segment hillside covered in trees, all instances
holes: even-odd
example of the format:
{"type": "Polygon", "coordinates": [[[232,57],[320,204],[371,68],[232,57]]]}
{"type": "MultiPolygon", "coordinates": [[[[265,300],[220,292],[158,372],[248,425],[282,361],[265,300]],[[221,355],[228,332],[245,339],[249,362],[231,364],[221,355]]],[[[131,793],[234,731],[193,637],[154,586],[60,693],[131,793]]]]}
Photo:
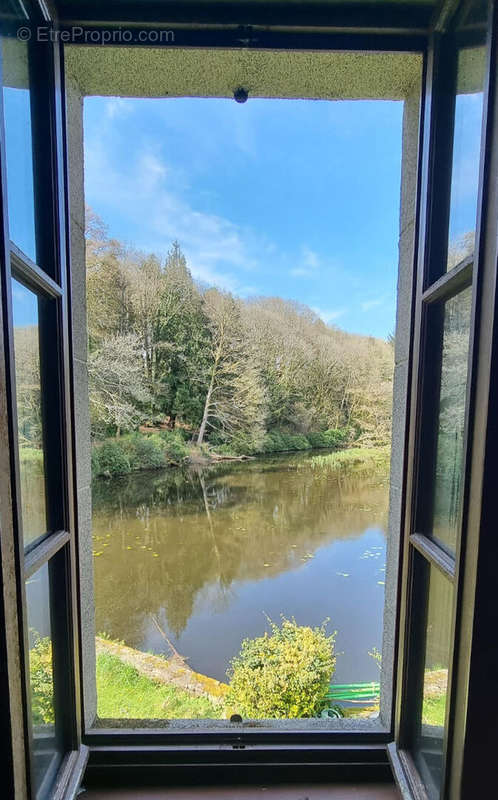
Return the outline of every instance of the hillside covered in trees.
{"type": "Polygon", "coordinates": [[[278,436],[307,436],[312,445],[314,435],[332,430],[347,431],[347,437],[369,447],[389,442],[391,423],[393,344],[379,339],[351,334],[324,323],[309,307],[277,297],[240,298],[218,288],[202,285],[194,280],[179,243],[174,241],[164,261],[151,253],[135,252],[110,237],[103,222],[88,208],[86,239],[90,398],[92,434],[95,441],[137,430],[142,426],[168,426],[200,446],[206,443],[242,454],[277,448],[278,436]]]}

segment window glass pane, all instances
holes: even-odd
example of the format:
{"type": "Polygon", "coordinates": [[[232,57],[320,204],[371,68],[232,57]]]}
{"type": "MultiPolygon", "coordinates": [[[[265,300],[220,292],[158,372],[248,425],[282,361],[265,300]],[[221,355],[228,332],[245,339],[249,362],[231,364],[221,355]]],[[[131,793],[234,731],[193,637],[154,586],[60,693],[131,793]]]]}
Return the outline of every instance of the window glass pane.
{"type": "Polygon", "coordinates": [[[25,546],[47,531],[47,524],[41,398],[38,298],[34,293],[13,278],[12,285],[16,386],[21,490],[21,500],[24,541],[25,546]]]}
{"type": "Polygon", "coordinates": [[[451,583],[435,568],[427,564],[424,568],[428,582],[425,633],[423,672],[420,677],[421,694],[415,728],[413,753],[415,761],[424,781],[430,798],[438,798],[441,784],[443,761],[443,750],[445,731],[445,722],[452,613],[453,591],[451,583]]]}
{"type": "Polygon", "coordinates": [[[451,552],[455,550],[461,494],[462,464],[468,353],[471,311],[472,288],[468,287],[458,295],[446,302],[444,309],[444,321],[437,445],[432,536],[451,552]]]}
{"type": "Polygon", "coordinates": [[[45,789],[50,784],[61,757],[61,753],[56,716],[54,689],[50,592],[49,567],[47,563],[26,581],[27,617],[29,637],[29,662],[31,711],[33,731],[33,781],[37,795],[41,797],[45,794],[45,789]]]}
{"type": "Polygon", "coordinates": [[[26,43],[3,37],[2,42],[3,68],[3,88],[8,207],[10,238],[30,259],[36,261],[33,166],[31,115],[28,67],[28,48],[26,43]]]}
{"type": "Polygon", "coordinates": [[[457,79],[457,92],[455,104],[455,113],[450,211],[447,269],[451,269],[474,252],[478,189],[485,64],[486,51],[484,47],[461,48],[458,58],[457,79]]]}

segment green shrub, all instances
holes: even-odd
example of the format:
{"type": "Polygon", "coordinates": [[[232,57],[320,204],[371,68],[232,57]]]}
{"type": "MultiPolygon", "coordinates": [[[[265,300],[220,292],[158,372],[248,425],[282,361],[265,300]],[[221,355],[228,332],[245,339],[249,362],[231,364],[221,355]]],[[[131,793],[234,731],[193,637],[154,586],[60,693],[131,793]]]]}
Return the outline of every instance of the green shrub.
{"type": "Polygon", "coordinates": [[[210,433],[208,439],[210,445],[216,448],[225,444],[226,444],[226,438],[219,430],[215,430],[210,433]]]}
{"type": "Polygon", "coordinates": [[[275,438],[273,433],[266,433],[263,439],[262,446],[262,452],[267,453],[276,452],[277,450],[275,443],[275,438]]]}
{"type": "Polygon", "coordinates": [[[250,455],[256,453],[261,452],[262,440],[260,436],[256,437],[251,433],[238,432],[230,438],[229,444],[235,454],[242,455],[250,455]]]}
{"type": "Polygon", "coordinates": [[[178,463],[182,461],[188,454],[188,450],[183,436],[177,429],[172,431],[162,431],[159,436],[166,461],[172,461],[178,463]]]}
{"type": "Polygon", "coordinates": [[[335,634],[326,635],[326,621],[319,627],[299,626],[295,620],[283,618],[280,626],[270,621],[271,633],[257,638],[244,640],[239,655],[233,659],[227,673],[230,679],[230,689],[226,700],[229,708],[247,718],[260,719],[313,717],[320,713],[326,705],[326,697],[335,666],[334,644],[335,634]]]}
{"type": "Polygon", "coordinates": [[[55,719],[54,713],[53,696],[52,644],[49,637],[40,637],[38,633],[32,630],[31,634],[34,639],[34,644],[29,651],[29,662],[32,716],[34,725],[53,724],[55,719]]]}
{"type": "Polygon", "coordinates": [[[163,431],[159,434],[146,434],[136,433],[116,439],[109,439],[99,446],[92,449],[92,476],[107,475],[115,476],[127,474],[132,471],[163,468],[170,462],[179,463],[188,455],[188,449],[183,436],[179,431],[163,431]]]}
{"type": "Polygon", "coordinates": [[[289,433],[282,432],[279,437],[282,444],[282,449],[286,451],[295,449],[293,445],[294,443],[293,435],[289,433]]]}
{"type": "Polygon", "coordinates": [[[166,463],[161,441],[158,436],[136,433],[128,437],[122,439],[122,447],[129,460],[130,468],[133,471],[145,469],[155,469],[164,467],[166,463]]]}
{"type": "MultiPolygon", "coordinates": [[[[259,447],[236,447],[234,442],[230,447],[230,452],[248,452],[275,453],[289,451],[300,451],[312,448],[316,449],[323,448],[340,448],[346,443],[349,433],[347,429],[330,429],[325,431],[304,434],[300,434],[271,430],[266,433],[259,447]]],[[[212,435],[209,442],[221,448],[221,443],[212,435]]]]}
{"type": "Polygon", "coordinates": [[[226,443],[217,444],[213,444],[210,440],[210,444],[213,448],[216,454],[229,456],[238,455],[238,454],[235,450],[231,444],[226,443]]]}
{"type": "Polygon", "coordinates": [[[99,448],[95,447],[92,447],[91,454],[91,468],[92,476],[97,476],[101,474],[99,452],[99,448]]]}
{"type": "Polygon", "coordinates": [[[184,442],[190,442],[192,439],[192,431],[186,428],[176,428],[173,432],[179,436],[184,442]]]}
{"type": "Polygon", "coordinates": [[[307,434],[307,438],[312,448],[316,449],[320,448],[324,448],[328,447],[326,434],[323,430],[323,432],[313,432],[307,434]]]}
{"type": "Polygon", "coordinates": [[[311,445],[307,438],[304,434],[294,434],[277,431],[270,431],[265,436],[263,440],[261,451],[266,453],[303,450],[310,449],[311,445]]]}
{"type": "Polygon", "coordinates": [[[330,429],[325,431],[306,434],[310,443],[313,448],[333,448],[342,446],[346,441],[348,433],[346,429],[330,429]]]}
{"type": "Polygon", "coordinates": [[[307,437],[303,434],[295,434],[293,438],[293,449],[299,450],[303,450],[310,449],[311,445],[307,437]]]}
{"type": "Polygon", "coordinates": [[[124,450],[123,446],[118,440],[107,440],[99,447],[97,455],[98,463],[99,475],[122,475],[130,472],[130,463],[127,455],[124,450]]]}
{"type": "Polygon", "coordinates": [[[285,445],[284,449],[287,450],[296,451],[310,449],[311,445],[310,443],[304,434],[298,434],[282,433],[281,436],[285,445]]]}
{"type": "Polygon", "coordinates": [[[262,444],[263,451],[268,453],[275,452],[280,452],[285,450],[285,443],[281,434],[277,431],[269,431],[265,436],[263,440],[263,446],[262,444]]]}

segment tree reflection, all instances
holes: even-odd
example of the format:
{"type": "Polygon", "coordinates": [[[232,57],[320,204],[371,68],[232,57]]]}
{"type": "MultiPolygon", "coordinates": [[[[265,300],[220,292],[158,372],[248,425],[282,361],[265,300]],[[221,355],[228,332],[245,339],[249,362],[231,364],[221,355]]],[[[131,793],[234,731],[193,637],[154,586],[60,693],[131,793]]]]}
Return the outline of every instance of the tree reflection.
{"type": "Polygon", "coordinates": [[[146,618],[153,614],[164,621],[177,638],[185,628],[201,595],[208,597],[210,609],[223,608],[229,605],[234,582],[252,582],[274,577],[301,566],[320,547],[336,540],[358,537],[370,526],[385,527],[387,511],[387,475],[359,476],[351,471],[320,475],[316,470],[298,469],[299,459],[287,458],[237,465],[218,465],[213,468],[166,471],[160,474],[142,474],[95,485],[93,522],[97,629],[136,646],[141,642],[146,618]]]}

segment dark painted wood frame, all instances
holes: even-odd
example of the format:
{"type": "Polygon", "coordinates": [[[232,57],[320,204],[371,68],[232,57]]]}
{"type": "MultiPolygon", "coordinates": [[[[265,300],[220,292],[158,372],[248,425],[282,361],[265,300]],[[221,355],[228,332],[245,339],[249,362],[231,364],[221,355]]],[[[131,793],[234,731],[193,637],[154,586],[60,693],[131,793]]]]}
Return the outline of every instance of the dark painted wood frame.
{"type": "MultiPolygon", "coordinates": [[[[282,6],[265,7],[248,3],[211,7],[207,13],[202,4],[163,3],[161,21],[154,3],[129,5],[129,19],[123,20],[115,2],[71,4],[59,3],[62,28],[81,23],[98,27],[104,20],[114,27],[146,21],[168,28],[178,24],[179,46],[234,47],[267,47],[289,49],[426,50],[429,30],[433,32],[428,50],[425,116],[422,132],[425,156],[419,168],[419,266],[426,259],[435,151],[433,144],[435,100],[432,94],[435,44],[457,4],[451,1],[441,4],[429,24],[427,9],[371,6],[352,11],[343,6],[334,14],[317,2],[311,13],[308,2],[287,13],[282,27],[282,6]],[[207,30],[200,27],[205,21],[213,23],[207,30]]],[[[320,734],[284,733],[215,733],[206,745],[206,735],[139,731],[90,732],[84,737],[91,749],[91,774],[94,780],[129,781],[131,775],[145,782],[163,780],[183,782],[254,781],[288,778],[330,780],[336,777],[386,777],[385,745],[390,735],[343,733],[320,734]]],[[[46,280],[24,259],[20,273],[53,297],[60,291],[64,409],[67,415],[61,442],[67,486],[67,532],[56,532],[53,552],[70,553],[64,568],[72,621],[70,654],[75,677],[70,683],[74,706],[67,711],[74,749],[68,753],[56,791],[57,799],[73,794],[86,759],[85,745],[81,745],[80,689],[78,675],[78,602],[76,586],[76,532],[72,419],[69,269],[64,260],[67,249],[67,156],[62,136],[62,97],[59,67],[56,63],[54,82],[55,103],[49,114],[57,145],[55,193],[57,200],[55,232],[60,282],[46,280]]],[[[494,349],[496,277],[497,146],[492,147],[492,133],[498,129],[498,121],[492,126],[488,117],[485,142],[485,161],[495,177],[495,186],[489,179],[481,180],[483,209],[475,271],[475,319],[487,320],[489,327],[475,327],[479,346],[472,347],[468,408],[486,413],[488,399],[495,399],[489,410],[498,410],[498,398],[491,398],[490,376],[497,372],[498,356],[494,349]],[[481,353],[488,355],[487,370],[478,369],[481,353]]],[[[460,732],[465,740],[456,759],[463,779],[470,783],[475,774],[479,752],[466,734],[468,720],[476,726],[483,720],[472,694],[464,704],[463,647],[484,635],[490,638],[486,614],[469,617],[454,651],[459,663],[451,703],[450,738],[460,732]]],[[[493,463],[498,455],[495,429],[467,426],[464,505],[462,515],[464,526],[491,509],[491,521],[498,517],[491,486],[485,480],[482,463],[493,463]]],[[[447,279],[418,284],[417,308],[413,314],[411,373],[418,376],[419,355],[424,333],[420,326],[421,306],[439,302],[469,280],[469,268],[462,265],[447,279]]],[[[414,797],[424,797],[403,741],[401,708],[406,674],[401,668],[395,730],[397,744],[390,748],[393,765],[401,780],[408,780],[414,797]]],[[[481,602],[492,595],[486,571],[477,573],[477,559],[458,574],[459,620],[469,616],[469,608],[475,609],[474,587],[481,602]],[[464,607],[460,599],[468,593],[470,602],[464,607]]],[[[11,307],[5,271],[2,303],[4,356],[5,390],[0,391],[0,407],[12,408],[14,398],[11,307]]],[[[413,461],[418,452],[416,414],[419,396],[417,380],[407,403],[412,419],[405,455],[405,506],[407,522],[412,516],[413,461]]],[[[7,480],[1,480],[2,499],[18,501],[14,418],[10,414],[8,436],[1,435],[11,466],[7,480]]],[[[426,559],[439,561],[428,542],[410,526],[405,551],[423,552],[426,559]]],[[[468,680],[486,673],[487,659],[475,647],[465,664],[468,680]]],[[[403,656],[407,648],[408,592],[402,592],[399,653],[403,656]]],[[[489,555],[496,557],[496,547],[473,532],[480,563],[489,555]]],[[[10,256],[6,233],[5,173],[2,169],[3,253],[5,264],[10,256]]],[[[17,553],[15,582],[18,587],[23,584],[23,553],[17,553]]],[[[410,571],[406,555],[399,586],[408,587],[410,571]]],[[[1,566],[4,582],[12,579],[3,551],[1,566]]],[[[14,607],[2,609],[6,617],[23,608],[20,595],[14,607]]],[[[453,567],[442,557],[436,566],[448,575],[453,567]]],[[[0,637],[0,654],[12,652],[6,637],[0,637]]],[[[493,99],[496,74],[492,70],[488,98],[493,99]]],[[[40,16],[46,22],[46,5],[40,0],[40,16]]],[[[22,722],[27,730],[26,692],[22,722]]],[[[55,62],[61,55],[57,43],[53,48],[55,62]]],[[[11,690],[7,695],[14,710],[15,694],[11,690]]],[[[12,743],[13,762],[20,757],[12,743]]],[[[495,56],[495,40],[489,50],[495,56]]],[[[13,522],[10,538],[16,537],[13,522]]],[[[20,645],[21,659],[26,646],[20,645]]],[[[497,116],[495,98],[493,120],[497,116]]]]}
{"type": "Polygon", "coordinates": [[[313,27],[334,29],[340,31],[371,31],[377,34],[388,32],[411,35],[415,31],[424,35],[430,26],[434,10],[431,5],[425,6],[417,2],[400,5],[395,2],[380,2],[373,5],[367,2],[357,3],[352,8],[350,3],[330,3],[319,0],[302,0],[289,5],[283,0],[267,3],[250,0],[238,0],[204,3],[197,0],[183,0],[182,4],[171,0],[149,0],[127,3],[125,9],[119,0],[106,0],[105,7],[96,0],[80,0],[76,2],[60,0],[58,7],[60,20],[83,25],[108,23],[131,24],[156,24],[166,21],[173,24],[217,27],[254,25],[265,27],[293,28],[300,31],[313,27]]]}
{"type": "MultiPolygon", "coordinates": [[[[6,410],[2,439],[6,473],[2,481],[2,550],[10,555],[9,571],[2,571],[3,597],[8,600],[3,609],[5,622],[15,620],[16,636],[6,645],[5,663],[13,662],[22,679],[17,694],[7,691],[1,700],[10,698],[10,715],[3,715],[9,731],[11,770],[3,777],[12,791],[7,796],[36,798],[31,779],[34,758],[29,693],[28,638],[25,581],[46,563],[49,567],[50,596],[58,601],[51,604],[52,643],[54,656],[54,701],[62,751],[61,761],[37,792],[37,798],[53,797],[61,800],[71,792],[83,773],[88,751],[81,743],[81,690],[79,682],[79,602],[77,591],[76,521],[75,517],[70,344],[68,318],[66,243],[65,239],[66,189],[62,156],[63,135],[59,45],[29,44],[30,93],[32,122],[37,263],[28,258],[8,237],[6,154],[2,135],[0,154],[2,229],[1,259],[3,378],[1,400],[6,410]],[[47,513],[47,532],[24,548],[20,491],[11,281],[13,276],[38,296],[42,382],[50,386],[50,395],[42,405],[47,513]]],[[[19,8],[19,23],[46,23],[48,11],[44,3],[33,0],[19,8]]],[[[3,96],[0,103],[0,131],[4,129],[3,96]]]]}
{"type": "MultiPolygon", "coordinates": [[[[392,736],[392,731],[373,733],[354,731],[312,732],[236,731],[185,733],[142,729],[135,731],[129,729],[85,731],[84,738],[91,751],[87,779],[129,782],[130,774],[143,780],[220,781],[222,771],[227,780],[241,779],[245,780],[280,779],[291,774],[318,780],[324,775],[358,775],[385,778],[387,763],[385,745],[392,736]]],[[[403,25],[394,22],[389,32],[368,24],[345,31],[343,26],[332,27],[329,12],[316,30],[305,30],[292,16],[286,19],[286,31],[258,28],[262,20],[253,10],[249,17],[255,24],[233,25],[215,24],[205,29],[192,23],[192,18],[177,31],[176,42],[183,47],[266,47],[274,49],[326,49],[425,52],[427,39],[426,30],[410,28],[405,15],[403,25]]],[[[85,7],[82,17],[61,18],[61,29],[67,31],[84,19],[86,30],[96,30],[103,24],[85,7]]],[[[115,30],[125,24],[133,26],[133,7],[129,20],[115,19],[105,24],[106,29],[115,30]]],[[[179,16],[169,16],[170,6],[164,10],[161,26],[169,29],[179,16]]],[[[141,4],[137,19],[143,20],[144,8],[141,4]]],[[[157,22],[157,10],[153,19],[157,22]]]]}
{"type": "MultiPolygon", "coordinates": [[[[421,693],[420,661],[424,648],[424,585],[419,573],[421,554],[425,563],[441,571],[454,586],[454,596],[444,752],[444,774],[440,797],[467,797],[480,786],[491,788],[492,765],[483,768],[481,749],[477,757],[476,741],[496,741],[498,726],[485,720],[483,708],[477,709],[472,696],[489,692],[489,652],[480,660],[481,674],[471,671],[472,657],[482,652],[475,634],[490,636],[481,619],[498,621],[492,594],[495,577],[486,583],[479,605],[473,590],[479,582],[478,553],[484,548],[496,567],[498,545],[482,529],[483,488],[488,483],[487,501],[491,510],[490,519],[497,519],[496,491],[489,493],[489,477],[484,460],[484,452],[496,460],[497,451],[486,450],[486,431],[495,429],[493,406],[489,403],[490,377],[498,365],[492,361],[494,339],[497,259],[497,148],[498,112],[496,108],[496,55],[497,5],[488,2],[487,53],[474,258],[467,259],[446,273],[440,274],[446,263],[453,112],[449,97],[455,94],[456,64],[451,29],[446,36],[435,33],[430,44],[421,193],[426,200],[420,222],[418,283],[416,300],[409,445],[407,450],[405,538],[401,586],[400,647],[396,709],[395,742],[388,749],[395,774],[416,800],[426,800],[427,793],[411,756],[412,735],[411,725],[421,693]],[[436,331],[427,323],[434,309],[472,284],[473,288],[464,438],[462,496],[458,540],[454,558],[422,532],[430,519],[431,471],[427,482],[418,473],[422,465],[433,464],[436,414],[440,369],[441,323],[436,331]],[[469,708],[481,727],[474,743],[469,734],[469,708]],[[489,393],[479,392],[478,375],[489,393]],[[444,58],[444,69],[437,69],[437,58],[444,58]],[[430,362],[435,347],[440,356],[430,362]],[[439,152],[446,140],[446,152],[439,152]]],[[[464,3],[460,13],[464,14],[470,3],[464,3]]],[[[453,21],[457,26],[460,14],[453,21]]]]}

